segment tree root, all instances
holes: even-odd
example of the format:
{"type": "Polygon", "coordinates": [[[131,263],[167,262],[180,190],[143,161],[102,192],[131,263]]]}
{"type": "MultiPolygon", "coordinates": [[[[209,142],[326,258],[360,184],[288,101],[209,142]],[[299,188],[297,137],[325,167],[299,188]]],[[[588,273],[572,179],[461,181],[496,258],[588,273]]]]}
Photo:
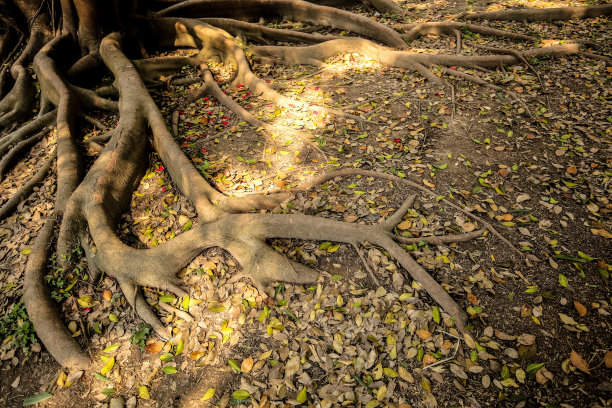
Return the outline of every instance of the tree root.
{"type": "Polygon", "coordinates": [[[50,249],[55,227],[57,221],[54,214],[47,221],[37,236],[26,266],[24,281],[24,300],[29,317],[36,330],[38,336],[49,352],[58,362],[61,366],[73,369],[83,369],[89,367],[91,361],[68,331],[63,324],[56,307],[50,296],[49,291],[44,278],[50,253],[50,249]]]}
{"type": "Polygon", "coordinates": [[[24,125],[15,131],[4,135],[5,136],[0,136],[0,157],[4,156],[10,150],[13,145],[27,139],[33,133],[41,131],[44,127],[49,125],[55,120],[57,112],[54,110],[24,125]]]}
{"type": "MultiPolygon", "coordinates": [[[[183,153],[144,84],[167,86],[194,78],[176,79],[175,73],[184,65],[199,66],[217,57],[227,66],[237,66],[231,86],[242,84],[260,96],[286,108],[305,113],[311,110],[367,122],[365,119],[330,108],[311,105],[281,95],[252,72],[245,49],[260,61],[323,66],[326,59],[342,52],[356,52],[387,65],[418,72],[433,83],[447,85],[439,76],[440,71],[503,91],[473,75],[444,68],[453,66],[484,70],[504,64],[527,63],[529,57],[578,54],[608,61],[603,57],[585,53],[585,44],[568,44],[522,51],[498,50],[495,55],[461,56],[461,29],[492,36],[534,42],[538,38],[472,24],[450,23],[426,23],[402,26],[407,32],[404,36],[379,22],[344,11],[303,1],[283,0],[242,0],[239,7],[230,0],[157,1],[163,10],[139,18],[139,29],[148,28],[159,46],[199,48],[197,57],[146,58],[147,50],[138,38],[131,50],[146,57],[132,62],[123,51],[122,38],[117,32],[101,38],[95,2],[61,0],[64,34],[52,39],[48,28],[55,19],[37,18],[43,1],[16,1],[25,19],[32,23],[27,47],[9,70],[0,71],[0,127],[7,127],[32,115],[33,84],[27,70],[32,61],[41,87],[40,116],[18,130],[0,136],[0,176],[5,174],[11,162],[42,137],[43,128],[55,120],[57,124],[57,199],[54,213],[39,233],[27,264],[24,290],[27,310],[41,340],[60,364],[73,368],[89,366],[89,359],[65,329],[46,291],[43,278],[57,220],[62,220],[56,246],[58,254],[66,253],[79,243],[84,249],[92,276],[103,272],[116,279],[133,310],[163,338],[171,336],[139,290],[144,286],[188,296],[176,274],[206,248],[219,247],[228,251],[243,269],[231,281],[247,276],[265,297],[266,285],[277,280],[303,284],[317,279],[317,272],[274,251],[266,242],[273,238],[334,241],[354,246],[376,285],[379,280],[358,247],[366,241],[384,249],[454,319],[458,330],[466,327],[467,315],[440,284],[421,267],[401,245],[424,241],[434,245],[464,242],[484,236],[487,230],[524,259],[524,255],[487,221],[445,198],[441,202],[481,224],[482,230],[456,235],[406,238],[395,235],[394,229],[413,205],[414,196],[408,197],[396,212],[377,225],[355,224],[312,216],[257,213],[252,210],[273,209],[295,193],[342,175],[375,177],[402,184],[434,197],[436,193],[410,180],[366,170],[350,169],[324,174],[292,190],[278,189],[269,195],[228,197],[211,186],[183,153]],[[199,220],[192,228],[161,245],[141,250],[125,245],[116,234],[116,225],[144,174],[151,148],[156,152],[176,187],[195,208],[199,220]],[[427,34],[448,35],[456,39],[457,55],[407,53],[404,38],[410,41],[427,34]],[[84,142],[100,152],[86,175],[82,177],[75,118],[79,117],[105,132],[84,142]],[[112,73],[116,82],[95,92],[76,86],[69,80],[96,72],[100,60],[112,73]],[[238,21],[256,16],[280,18],[316,25],[299,33],[238,21]],[[119,110],[119,124],[111,131],[87,114],[91,108],[119,110]],[[395,49],[388,48],[363,39],[343,38],[307,33],[323,27],[331,27],[366,36],[395,49]],[[263,46],[247,49],[229,34],[267,44],[268,40],[312,44],[305,47],[263,46]],[[163,17],[184,13],[205,18],[209,25],[199,20],[163,17]],[[105,96],[119,97],[119,103],[107,100],[105,96]],[[429,70],[432,65],[443,66],[436,72],[429,70]],[[160,76],[169,74],[171,78],[160,81],[160,76]]],[[[610,15],[612,6],[518,11],[469,14],[466,19],[501,18],[530,21],[610,15]]],[[[204,86],[193,98],[209,93],[240,117],[270,133],[300,134],[304,143],[311,143],[308,137],[292,129],[275,128],[244,109],[222,91],[209,70],[203,65],[204,86]]],[[[7,216],[53,166],[53,155],[29,181],[0,208],[0,219],[7,216]]],[[[404,12],[390,0],[367,0],[375,8],[396,14],[404,12]]],[[[158,307],[188,321],[191,317],[186,313],[162,302],[158,307]]],[[[0,37],[0,59],[9,54],[10,37],[0,37]]],[[[178,133],[178,114],[172,122],[174,134],[178,133]]],[[[350,6],[349,0],[320,0],[337,2],[350,6]]],[[[117,19],[116,26],[126,27],[123,20],[117,19]]],[[[131,3],[130,13],[138,11],[131,3]]],[[[454,88],[450,88],[454,107],[454,88]]]]}
{"type": "MultiPolygon", "coordinates": [[[[200,98],[206,95],[211,95],[240,118],[257,128],[261,128],[271,135],[277,134],[281,134],[284,139],[283,142],[290,139],[286,136],[292,136],[297,138],[305,145],[316,151],[325,160],[327,160],[327,156],[315,143],[311,142],[308,136],[302,132],[279,126],[274,126],[262,121],[246,110],[239,104],[221,90],[206,65],[202,69],[202,74],[204,82],[204,86],[198,89],[195,94],[186,101],[187,104],[191,103],[200,98]]],[[[268,141],[276,145],[276,141],[268,137],[268,141]]]]}
{"type": "Polygon", "coordinates": [[[19,204],[28,197],[29,197],[35,187],[44,180],[45,177],[50,170],[56,155],[56,151],[54,149],[50,156],[30,180],[26,183],[3,204],[0,208],[0,220],[3,220],[14,212],[19,204]]]}
{"type": "MultiPolygon", "coordinates": [[[[437,193],[408,179],[398,177],[394,175],[367,170],[357,169],[345,169],[343,170],[335,171],[316,177],[310,181],[295,188],[288,190],[294,193],[307,190],[337,177],[358,175],[378,178],[401,183],[421,191],[431,196],[438,197],[437,193]]],[[[465,214],[483,224],[488,231],[489,231],[515,252],[524,258],[524,254],[495,229],[492,225],[485,220],[469,211],[462,208],[446,199],[440,201],[452,208],[465,214]]],[[[271,192],[277,192],[275,190],[271,192]]]]}
{"type": "Polygon", "coordinates": [[[533,8],[487,12],[468,14],[462,18],[470,20],[476,19],[481,20],[515,21],[524,22],[564,20],[577,19],[584,19],[608,16],[612,14],[612,5],[602,5],[578,7],[551,8],[541,9],[533,9],[533,8]]]}
{"type": "Polygon", "coordinates": [[[40,141],[48,132],[48,130],[44,130],[18,143],[13,147],[11,149],[0,161],[0,181],[2,181],[7,173],[14,164],[21,158],[24,153],[26,149],[34,145],[40,141]]]}
{"type": "Polygon", "coordinates": [[[466,242],[480,237],[484,235],[485,230],[479,230],[468,233],[452,235],[440,236],[426,236],[411,238],[404,237],[398,236],[394,236],[393,239],[403,244],[410,244],[424,242],[435,245],[454,243],[466,242]]]}
{"type": "Polygon", "coordinates": [[[410,42],[415,40],[420,37],[427,35],[455,35],[455,31],[465,30],[479,34],[501,38],[505,38],[522,41],[534,42],[539,40],[538,38],[531,36],[520,34],[498,29],[487,27],[480,25],[455,22],[425,22],[427,23],[407,24],[400,27],[407,32],[403,37],[406,41],[410,42]]]}
{"type": "Polygon", "coordinates": [[[331,40],[341,38],[333,35],[321,35],[317,34],[303,33],[292,30],[271,28],[255,24],[232,19],[222,18],[202,18],[201,21],[226,31],[236,37],[244,37],[244,39],[260,43],[269,44],[268,39],[276,41],[301,43],[308,44],[315,44],[331,40]]]}
{"type": "Polygon", "coordinates": [[[249,19],[253,16],[279,16],[291,21],[298,21],[313,24],[324,25],[353,32],[379,41],[395,48],[404,49],[406,45],[397,32],[386,26],[368,18],[345,11],[329,7],[315,5],[305,1],[279,0],[242,0],[239,8],[230,0],[188,0],[169,7],[156,13],[160,17],[167,17],[181,15],[188,15],[198,17],[229,17],[235,19],[249,19]]]}

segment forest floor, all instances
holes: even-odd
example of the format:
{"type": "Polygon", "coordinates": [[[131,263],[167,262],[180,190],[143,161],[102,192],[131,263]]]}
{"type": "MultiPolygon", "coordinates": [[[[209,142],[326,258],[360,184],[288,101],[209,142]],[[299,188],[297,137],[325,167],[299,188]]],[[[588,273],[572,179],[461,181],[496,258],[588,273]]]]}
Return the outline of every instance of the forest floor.
{"type": "MultiPolygon", "coordinates": [[[[203,252],[181,273],[191,297],[177,300],[171,293],[145,289],[146,298],[174,333],[171,342],[163,342],[138,321],[112,278],[89,283],[85,260],[72,271],[58,271],[51,259],[48,280],[68,327],[91,354],[95,369],[84,373],[64,371],[36,342],[21,302],[23,270],[33,239],[52,209],[55,186],[50,178],[0,226],[0,332],[6,337],[0,349],[0,406],[21,407],[27,397],[46,392],[53,394],[40,407],[101,407],[119,395],[129,407],[182,407],[239,404],[266,406],[326,405],[420,407],[557,406],[561,407],[612,406],[612,291],[612,221],[611,86],[612,66],[580,56],[529,61],[531,66],[512,66],[478,75],[520,96],[521,104],[506,95],[444,74],[455,90],[427,83],[421,76],[386,67],[353,53],[332,58],[324,68],[253,66],[256,73],[286,95],[343,110],[360,118],[335,118],[311,111],[304,115],[262,101],[243,87],[225,89],[229,96],[266,121],[308,131],[328,158],[290,139],[277,148],[265,143],[261,134],[209,97],[185,106],[185,98],[200,85],[172,86],[151,91],[168,119],[180,109],[178,140],[193,162],[221,192],[236,194],[296,185],[326,171],[356,167],[394,174],[421,183],[436,193],[433,197],[419,195],[416,206],[398,227],[398,234],[414,237],[476,231],[483,226],[440,202],[443,196],[483,217],[526,254],[527,263],[494,237],[486,236],[465,243],[445,245],[414,244],[406,248],[453,296],[470,316],[470,334],[458,334],[449,318],[384,252],[367,243],[357,248],[328,242],[274,241],[275,249],[318,270],[321,277],[310,286],[275,283],[265,301],[248,280],[228,282],[240,268],[228,254],[216,249],[203,252]],[[187,311],[195,319],[189,323],[177,310],[187,311]]],[[[155,155],[151,155],[149,168],[117,228],[125,242],[143,248],[163,243],[198,223],[194,209],[175,187],[155,155]]],[[[365,177],[336,179],[300,194],[274,211],[309,214],[353,222],[377,223],[395,210],[412,191],[393,183],[365,177]]],[[[486,25],[549,39],[553,43],[569,39],[589,39],[605,47],[599,53],[611,56],[612,32],[609,18],[555,23],[490,23],[486,25]]],[[[0,203],[34,173],[54,146],[53,131],[0,183],[0,203]]],[[[450,38],[429,36],[411,43],[413,50],[453,53],[457,45],[450,38]]],[[[524,45],[465,33],[462,54],[475,53],[474,44],[521,49],[524,45]]],[[[447,2],[406,4],[421,19],[435,20],[448,13],[447,2]]],[[[112,128],[118,118],[101,116],[96,118],[112,128]]],[[[218,80],[229,74],[210,67],[218,80]]],[[[99,131],[83,128],[85,139],[99,131]]],[[[531,2],[528,7],[545,7],[550,3],[531,2]]],[[[75,260],[83,256],[75,247],[75,260]]]]}

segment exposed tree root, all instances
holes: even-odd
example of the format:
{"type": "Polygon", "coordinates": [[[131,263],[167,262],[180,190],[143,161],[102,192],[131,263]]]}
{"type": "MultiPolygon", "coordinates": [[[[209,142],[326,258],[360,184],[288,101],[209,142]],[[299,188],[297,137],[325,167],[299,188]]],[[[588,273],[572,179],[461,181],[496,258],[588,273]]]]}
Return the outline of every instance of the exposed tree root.
{"type": "Polygon", "coordinates": [[[462,17],[470,20],[474,19],[483,20],[499,20],[524,22],[583,19],[607,16],[612,15],[612,4],[604,5],[577,7],[554,8],[536,9],[532,8],[478,13],[468,14],[462,17]]]}
{"type": "Polygon", "coordinates": [[[0,161],[0,181],[4,179],[5,176],[10,169],[22,156],[27,149],[40,141],[48,132],[47,130],[44,130],[18,143],[5,155],[4,155],[0,161]]]}
{"type": "MultiPolygon", "coordinates": [[[[446,86],[440,71],[514,95],[471,74],[448,68],[452,66],[479,70],[520,63],[528,65],[528,57],[580,54],[610,62],[608,58],[589,53],[585,44],[568,44],[520,51],[486,49],[494,55],[461,55],[463,30],[511,40],[536,42],[539,38],[473,24],[428,22],[401,26],[404,35],[376,21],[345,11],[304,1],[280,0],[242,0],[238,6],[231,0],[157,1],[157,12],[131,18],[139,9],[117,3],[103,11],[96,2],[61,0],[63,33],[52,38],[55,19],[41,12],[42,1],[14,0],[15,8],[32,26],[22,29],[16,16],[0,17],[11,26],[0,35],[0,58],[11,66],[0,73],[0,130],[31,118],[36,108],[36,92],[28,69],[33,65],[40,87],[39,116],[15,131],[0,135],[0,178],[6,175],[12,164],[47,133],[44,129],[54,122],[57,127],[57,148],[36,174],[0,208],[0,219],[6,218],[51,170],[57,153],[57,196],[54,212],[38,235],[28,261],[24,283],[26,307],[41,340],[62,366],[84,369],[90,361],[64,327],[43,281],[52,242],[60,255],[68,253],[76,244],[84,248],[92,277],[104,273],[116,279],[133,310],[163,338],[171,336],[139,290],[144,286],[188,296],[176,274],[206,248],[223,247],[237,260],[243,271],[231,279],[249,278],[265,297],[266,285],[277,280],[302,284],[316,280],[318,272],[278,254],[266,241],[275,238],[341,242],[353,246],[376,284],[379,280],[358,247],[365,241],[384,249],[454,320],[457,328],[464,329],[468,317],[450,295],[400,245],[424,241],[434,245],[465,242],[485,235],[487,230],[523,259],[525,255],[484,219],[445,198],[441,203],[477,221],[485,229],[463,234],[443,236],[400,237],[394,231],[416,199],[410,195],[393,215],[375,225],[356,224],[297,214],[282,215],[252,212],[273,209],[299,192],[337,177],[356,176],[376,177],[413,188],[433,197],[438,194],[410,180],[366,170],[348,169],[324,174],[293,190],[274,190],[271,194],[230,197],[219,192],[204,179],[178,145],[146,87],[193,83],[201,79],[178,78],[177,72],[186,65],[202,67],[203,85],[191,98],[212,95],[237,116],[269,134],[298,137],[311,148],[325,154],[300,131],[274,126],[257,118],[224,93],[205,64],[218,59],[226,66],[236,66],[230,86],[244,85],[254,93],[283,107],[307,115],[313,110],[366,122],[363,118],[328,107],[312,105],[283,96],[253,73],[246,52],[252,52],[256,61],[324,66],[325,60],[340,53],[356,52],[387,65],[417,72],[433,83],[446,86]],[[120,241],[115,226],[143,176],[151,149],[156,152],[176,187],[195,208],[199,223],[164,244],[147,249],[135,249],[120,241]],[[457,54],[449,55],[406,52],[407,42],[429,34],[451,36],[456,40],[457,54]],[[197,56],[149,58],[146,46],[198,48],[197,56]],[[302,31],[266,27],[241,20],[282,19],[293,22],[313,24],[302,31]],[[120,112],[118,126],[110,131],[89,113],[93,108],[120,112]],[[93,91],[75,85],[95,80],[104,68],[114,75],[114,83],[93,91]],[[312,33],[321,27],[329,27],[368,37],[387,46],[359,38],[343,38],[312,33]],[[76,120],[80,118],[104,132],[82,142],[76,120]],[[138,39],[131,43],[113,31],[137,21],[138,39]],[[86,175],[81,160],[81,145],[96,151],[97,157],[86,175]],[[21,48],[17,33],[30,37],[18,59],[12,60],[21,48]],[[304,47],[272,46],[271,41],[312,44],[304,47]],[[104,25],[101,21],[112,12],[121,17],[104,25]],[[269,45],[247,47],[235,38],[269,45]],[[125,55],[143,55],[145,59],[131,60],[125,55]],[[151,40],[144,45],[142,32],[151,40]]],[[[465,19],[503,19],[525,21],[596,17],[612,14],[612,5],[564,9],[520,10],[465,15],[465,19]]],[[[381,12],[403,15],[404,11],[390,0],[367,0],[368,4],[381,12]]],[[[158,307],[189,321],[190,315],[162,302],[158,307]]],[[[317,3],[352,6],[348,0],[322,0],[317,3]]],[[[178,111],[172,118],[172,131],[178,134],[178,111]]],[[[454,88],[450,88],[454,107],[454,88]]]]}
{"type": "MultiPolygon", "coordinates": [[[[439,195],[425,187],[410,180],[390,174],[377,172],[368,170],[356,169],[345,169],[324,174],[313,179],[310,182],[303,184],[296,188],[289,190],[293,192],[303,191],[340,176],[353,176],[358,175],[379,178],[400,183],[419,190],[431,196],[437,197],[439,195]]],[[[485,228],[498,238],[511,249],[522,257],[525,255],[495,229],[490,223],[468,210],[462,208],[446,199],[440,201],[452,208],[461,212],[482,223],[485,228]]]]}
{"type": "Polygon", "coordinates": [[[397,32],[386,26],[364,17],[346,11],[324,6],[320,6],[304,1],[280,0],[242,0],[239,7],[235,7],[235,3],[230,0],[188,0],[166,8],[156,14],[161,17],[188,15],[195,17],[228,17],[236,19],[251,19],[255,16],[283,17],[288,20],[328,26],[353,32],[379,41],[390,46],[402,49],[407,47],[397,32]]]}
{"type": "Polygon", "coordinates": [[[314,44],[340,38],[332,35],[322,35],[298,32],[293,30],[271,28],[255,24],[232,19],[222,18],[202,18],[201,21],[226,31],[236,37],[260,43],[269,44],[269,40],[310,44],[314,44]]]}
{"type": "Polygon", "coordinates": [[[50,170],[56,155],[54,150],[51,155],[34,175],[33,177],[20,188],[18,192],[14,193],[9,200],[0,207],[0,220],[4,219],[13,213],[19,204],[28,197],[36,186],[43,181],[45,177],[50,170]]]}

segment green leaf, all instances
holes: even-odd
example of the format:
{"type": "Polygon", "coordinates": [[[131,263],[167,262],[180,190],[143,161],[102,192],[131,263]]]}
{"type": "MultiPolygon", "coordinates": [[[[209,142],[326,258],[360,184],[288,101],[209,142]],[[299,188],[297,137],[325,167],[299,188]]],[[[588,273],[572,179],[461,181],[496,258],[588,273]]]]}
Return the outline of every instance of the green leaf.
{"type": "Polygon", "coordinates": [[[216,303],[209,306],[209,310],[214,313],[220,313],[225,311],[226,309],[223,305],[216,303]]]}
{"type": "Polygon", "coordinates": [[[178,371],[179,370],[172,366],[164,366],[162,369],[165,373],[171,375],[177,373],[178,371]]]}
{"type": "Polygon", "coordinates": [[[184,348],[184,344],[183,340],[179,340],[178,345],[177,343],[176,348],[175,352],[177,356],[178,355],[181,354],[184,348]]]}
{"type": "Polygon", "coordinates": [[[112,380],[105,376],[99,373],[94,373],[94,376],[99,379],[107,382],[111,382],[112,380]]]}
{"type": "Polygon", "coordinates": [[[582,258],[590,262],[591,261],[592,261],[596,258],[594,258],[580,251],[577,251],[578,255],[582,258]]]}
{"type": "Polygon", "coordinates": [[[109,320],[112,322],[118,322],[118,318],[116,314],[112,313],[111,312],[108,316],[109,320]]]}
{"type": "Polygon", "coordinates": [[[506,380],[510,375],[509,370],[507,366],[508,365],[504,365],[501,372],[501,376],[502,380],[506,380]]]}
{"type": "Polygon", "coordinates": [[[175,356],[171,353],[166,353],[161,356],[160,355],[160,360],[164,362],[169,362],[173,360],[175,356]]]}
{"type": "Polygon", "coordinates": [[[163,296],[159,296],[159,301],[167,303],[173,302],[177,298],[173,295],[161,295],[163,296]]]}
{"type": "Polygon", "coordinates": [[[244,390],[237,390],[239,391],[235,391],[232,395],[233,398],[237,400],[244,400],[250,397],[250,393],[244,390]]]}
{"type": "Polygon", "coordinates": [[[324,242],[320,245],[319,249],[322,250],[326,250],[330,247],[332,243],[327,241],[328,242],[324,242]]]}
{"type": "Polygon", "coordinates": [[[536,293],[538,290],[538,286],[527,286],[527,290],[526,288],[525,293],[532,294],[532,293],[536,293]]]}
{"type": "Polygon", "coordinates": [[[108,396],[113,394],[116,393],[116,389],[112,388],[106,388],[101,391],[102,394],[108,396]]]}
{"type": "Polygon", "coordinates": [[[44,393],[41,393],[26,397],[23,402],[23,406],[25,407],[34,405],[44,401],[52,397],[53,395],[47,392],[42,392],[44,393]]]}
{"type": "Polygon", "coordinates": [[[233,360],[228,360],[228,365],[237,372],[241,372],[241,370],[240,366],[237,361],[233,360]]]}
{"type": "Polygon", "coordinates": [[[191,228],[193,224],[193,223],[191,220],[189,221],[184,225],[182,230],[184,231],[182,232],[185,232],[191,229],[191,228]]]}
{"type": "Polygon", "coordinates": [[[544,366],[544,363],[536,363],[528,365],[525,371],[529,374],[531,375],[535,375],[535,374],[540,368],[544,366]]]}
{"type": "Polygon", "coordinates": [[[440,324],[441,319],[440,310],[438,306],[435,306],[432,311],[433,319],[436,324],[440,324]]]}
{"type": "Polygon", "coordinates": [[[554,254],[553,257],[557,259],[559,259],[571,261],[576,262],[585,263],[590,262],[583,258],[579,258],[573,257],[563,254],[554,254]]]}
{"type": "Polygon", "coordinates": [[[558,280],[559,278],[559,283],[561,286],[566,288],[568,285],[568,278],[562,274],[559,274],[558,280]]]}

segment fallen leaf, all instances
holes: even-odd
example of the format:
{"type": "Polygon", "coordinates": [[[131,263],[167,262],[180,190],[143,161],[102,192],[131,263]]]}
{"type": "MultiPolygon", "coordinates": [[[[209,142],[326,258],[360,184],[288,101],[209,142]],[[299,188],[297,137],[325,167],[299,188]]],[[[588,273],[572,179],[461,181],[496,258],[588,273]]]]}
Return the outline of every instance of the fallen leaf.
{"type": "Polygon", "coordinates": [[[605,366],[608,368],[612,368],[612,351],[607,351],[604,357],[605,366]]]}
{"type": "Polygon", "coordinates": [[[527,346],[534,344],[535,340],[536,340],[536,336],[531,334],[523,333],[518,337],[517,341],[521,344],[527,346]]]}
{"type": "Polygon", "coordinates": [[[531,196],[527,194],[521,194],[517,197],[516,202],[519,203],[529,200],[530,198],[531,200],[531,196]]]}
{"type": "Polygon", "coordinates": [[[574,306],[577,311],[581,317],[584,317],[587,313],[587,311],[586,307],[579,302],[575,300],[574,302],[574,306]]]}
{"type": "Polygon", "coordinates": [[[214,388],[209,388],[205,393],[201,399],[201,401],[206,401],[210,399],[215,395],[216,389],[214,388]]]}
{"type": "Polygon", "coordinates": [[[252,357],[248,357],[242,361],[241,368],[242,372],[247,373],[253,368],[254,362],[253,358],[252,357]]]}
{"type": "Polygon", "coordinates": [[[164,346],[165,343],[161,342],[153,342],[155,343],[148,344],[145,346],[145,350],[150,353],[152,354],[156,354],[160,352],[164,346]]]}
{"type": "Polygon", "coordinates": [[[570,361],[573,366],[582,371],[590,375],[591,374],[589,368],[588,362],[587,361],[583,359],[583,357],[574,350],[572,350],[570,356],[570,361]]]}

